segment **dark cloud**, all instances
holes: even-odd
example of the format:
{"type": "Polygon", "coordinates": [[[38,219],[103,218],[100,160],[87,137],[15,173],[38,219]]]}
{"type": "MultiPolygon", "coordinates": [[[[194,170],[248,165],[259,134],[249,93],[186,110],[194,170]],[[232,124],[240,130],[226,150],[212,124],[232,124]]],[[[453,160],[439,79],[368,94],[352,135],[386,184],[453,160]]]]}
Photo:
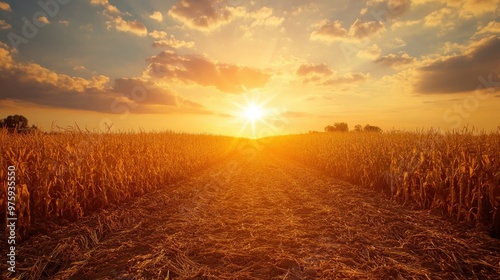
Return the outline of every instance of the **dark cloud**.
{"type": "Polygon", "coordinates": [[[420,93],[455,93],[472,91],[478,88],[500,88],[500,38],[496,36],[491,36],[472,44],[464,54],[438,60],[427,66],[417,69],[418,79],[414,89],[420,93]]]}
{"type": "Polygon", "coordinates": [[[163,79],[176,79],[185,82],[193,82],[203,86],[213,86],[222,91],[232,93],[241,93],[248,89],[259,88],[264,86],[270,77],[270,75],[262,71],[247,67],[215,62],[211,61],[205,57],[197,55],[180,55],[172,51],[165,51],[146,60],[150,63],[147,71],[150,76],[163,79]]]}
{"type": "Polygon", "coordinates": [[[126,78],[116,79],[112,87],[104,87],[109,80],[106,76],[95,76],[91,80],[59,74],[33,63],[18,63],[14,61],[7,50],[0,48],[0,83],[2,87],[0,94],[0,101],[11,100],[23,103],[29,103],[51,108],[75,109],[105,113],[170,113],[175,112],[205,114],[212,114],[199,104],[183,99],[172,92],[159,87],[150,82],[143,81],[138,78],[126,78]]]}

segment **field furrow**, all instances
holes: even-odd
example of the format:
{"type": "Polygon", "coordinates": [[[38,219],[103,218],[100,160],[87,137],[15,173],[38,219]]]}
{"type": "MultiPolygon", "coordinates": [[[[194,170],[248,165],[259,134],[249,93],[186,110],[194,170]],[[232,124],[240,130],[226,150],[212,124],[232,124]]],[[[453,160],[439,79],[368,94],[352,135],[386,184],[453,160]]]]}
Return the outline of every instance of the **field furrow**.
{"type": "Polygon", "coordinates": [[[489,237],[484,233],[425,211],[411,210],[389,200],[382,194],[333,179],[315,170],[261,152],[249,159],[241,157],[234,161],[217,164],[186,180],[150,193],[132,201],[125,207],[103,210],[85,218],[79,223],[57,228],[51,233],[32,237],[19,247],[21,278],[89,279],[333,279],[346,278],[369,279],[493,279],[500,274],[500,241],[489,237]]]}

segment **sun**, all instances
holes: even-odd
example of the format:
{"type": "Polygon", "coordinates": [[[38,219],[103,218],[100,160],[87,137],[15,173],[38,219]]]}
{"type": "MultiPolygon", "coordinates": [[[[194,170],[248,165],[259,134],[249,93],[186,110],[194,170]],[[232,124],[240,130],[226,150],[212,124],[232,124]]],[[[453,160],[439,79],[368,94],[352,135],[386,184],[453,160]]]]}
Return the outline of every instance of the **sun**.
{"type": "Polygon", "coordinates": [[[254,104],[250,104],[246,109],[244,114],[247,120],[254,122],[261,119],[263,114],[262,108],[254,104]]]}
{"type": "Polygon", "coordinates": [[[252,138],[256,138],[264,133],[263,131],[267,131],[266,128],[270,127],[269,121],[274,111],[268,107],[268,103],[275,97],[269,94],[265,95],[261,92],[248,92],[237,98],[242,100],[233,100],[234,109],[231,113],[235,118],[230,121],[241,126],[238,133],[239,137],[244,135],[252,138]]]}

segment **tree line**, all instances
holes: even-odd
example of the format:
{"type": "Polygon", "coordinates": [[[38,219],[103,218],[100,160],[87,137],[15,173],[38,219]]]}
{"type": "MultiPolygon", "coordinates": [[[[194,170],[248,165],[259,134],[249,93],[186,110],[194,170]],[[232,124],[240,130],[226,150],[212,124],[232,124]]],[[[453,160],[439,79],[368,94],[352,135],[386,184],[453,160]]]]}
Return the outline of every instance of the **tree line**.
{"type": "MultiPolygon", "coordinates": [[[[338,123],[334,123],[334,125],[329,125],[324,128],[325,132],[349,132],[349,128],[347,123],[343,122],[336,122],[338,123]]],[[[356,132],[375,132],[379,133],[383,131],[380,127],[367,124],[364,127],[359,124],[355,126],[353,131],[356,132]]]]}

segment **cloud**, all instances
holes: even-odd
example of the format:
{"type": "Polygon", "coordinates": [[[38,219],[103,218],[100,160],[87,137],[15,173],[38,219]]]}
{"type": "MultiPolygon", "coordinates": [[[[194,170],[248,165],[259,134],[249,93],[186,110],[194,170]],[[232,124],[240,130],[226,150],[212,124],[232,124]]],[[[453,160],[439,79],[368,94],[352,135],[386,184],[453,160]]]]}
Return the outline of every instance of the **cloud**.
{"type": "Polygon", "coordinates": [[[67,26],[71,23],[70,22],[69,20],[60,20],[59,23],[60,24],[67,26]]]}
{"type": "Polygon", "coordinates": [[[326,41],[331,41],[337,39],[342,39],[347,37],[348,33],[346,29],[342,27],[342,22],[337,20],[333,21],[325,20],[319,24],[319,29],[311,33],[311,40],[326,41]]]}
{"type": "Polygon", "coordinates": [[[412,1],[408,0],[370,0],[366,2],[366,8],[362,9],[361,15],[365,15],[375,19],[379,21],[387,22],[391,24],[398,18],[406,14],[410,9],[412,1]]]}
{"type": "Polygon", "coordinates": [[[117,17],[108,17],[108,21],[106,22],[108,30],[112,28],[114,28],[119,31],[124,32],[128,32],[142,37],[147,35],[148,34],[146,26],[141,22],[137,20],[133,20],[129,21],[125,20],[121,17],[119,16],[115,16],[117,17]]]}
{"type": "Polygon", "coordinates": [[[285,13],[290,14],[293,16],[297,16],[301,15],[305,13],[312,13],[317,12],[320,10],[314,2],[307,1],[303,3],[305,4],[294,5],[290,5],[290,7],[288,11],[285,11],[285,13]]]}
{"type": "Polygon", "coordinates": [[[51,23],[47,17],[43,16],[39,16],[37,19],[37,21],[40,21],[38,22],[45,24],[43,25],[49,24],[51,23]]]}
{"type": "Polygon", "coordinates": [[[276,28],[281,25],[284,21],[285,19],[282,17],[273,16],[273,9],[268,7],[262,7],[262,8],[255,12],[251,13],[248,14],[248,17],[254,20],[251,24],[250,27],[264,26],[276,28]]]}
{"type": "Polygon", "coordinates": [[[405,28],[417,25],[418,24],[422,21],[420,20],[410,20],[406,21],[398,21],[393,23],[391,27],[391,29],[403,28],[403,27],[405,28]]]}
{"type": "Polygon", "coordinates": [[[9,4],[5,2],[0,2],[0,10],[11,12],[12,10],[9,4]]]}
{"type": "Polygon", "coordinates": [[[121,14],[121,13],[117,7],[113,5],[109,4],[108,0],[90,0],[90,4],[93,5],[99,5],[105,7],[105,11],[109,13],[110,14],[121,14]]]}
{"type": "Polygon", "coordinates": [[[300,64],[296,71],[296,75],[301,78],[303,83],[307,84],[324,85],[336,85],[346,83],[353,83],[371,78],[369,74],[359,73],[347,73],[340,77],[329,66],[325,64],[300,64]]]}
{"type": "Polygon", "coordinates": [[[351,38],[360,39],[366,38],[378,33],[379,32],[384,29],[384,26],[382,22],[376,21],[372,21],[364,22],[359,19],[357,19],[351,26],[349,30],[349,35],[351,38]]]}
{"type": "Polygon", "coordinates": [[[163,31],[153,30],[153,32],[150,32],[149,35],[151,37],[157,39],[157,40],[153,42],[152,46],[155,48],[159,48],[178,49],[183,48],[190,49],[194,48],[194,43],[193,41],[189,41],[177,40],[173,35],[167,36],[167,32],[163,31]]]}
{"type": "Polygon", "coordinates": [[[381,53],[381,49],[378,45],[374,44],[372,45],[367,47],[359,51],[357,55],[362,58],[367,58],[371,60],[373,60],[379,57],[381,53]]]}
{"type": "Polygon", "coordinates": [[[486,26],[478,28],[478,31],[474,36],[485,34],[500,34],[500,22],[496,21],[490,21],[486,26]]]}
{"type": "Polygon", "coordinates": [[[90,3],[93,5],[103,5],[101,6],[109,5],[109,4],[108,0],[90,0],[90,3]]]}
{"type": "Polygon", "coordinates": [[[153,42],[152,46],[156,48],[169,48],[174,49],[185,48],[189,49],[194,48],[195,43],[193,41],[189,41],[177,40],[173,35],[167,36],[165,33],[165,38],[157,41],[153,42]]]}
{"type": "MultiPolygon", "coordinates": [[[[58,74],[46,68],[34,63],[18,63],[14,61],[9,50],[0,47],[0,60],[2,63],[0,67],[0,71],[3,77],[9,76],[16,77],[12,80],[29,83],[41,83],[41,90],[49,86],[53,86],[62,90],[66,90],[80,92],[87,88],[99,88],[99,85],[95,84],[92,80],[88,80],[76,77],[72,77],[62,74],[58,74]]],[[[18,92],[12,93],[17,94],[18,92]]]]}
{"type": "MultiPolygon", "coordinates": [[[[493,13],[498,12],[499,4],[498,0],[466,0],[462,7],[460,12],[460,16],[466,18],[476,17],[480,17],[488,13],[493,13]]],[[[450,0],[447,1],[450,2],[450,0]]]]}
{"type": "Polygon", "coordinates": [[[331,68],[325,64],[301,64],[298,68],[296,72],[297,76],[306,76],[312,74],[318,74],[322,76],[328,76],[332,74],[333,72],[331,68]]]}
{"type": "Polygon", "coordinates": [[[150,81],[146,81],[140,78],[120,78],[115,80],[113,87],[109,90],[121,96],[129,96],[136,97],[137,106],[133,105],[128,107],[133,108],[132,112],[137,113],[152,113],[156,114],[161,113],[178,113],[201,114],[214,114],[214,113],[198,103],[188,100],[179,96],[173,92],[157,85],[150,81]]]}
{"type": "MultiPolygon", "coordinates": [[[[95,5],[99,5],[105,7],[103,14],[107,19],[106,24],[108,30],[113,29],[122,32],[127,32],[142,37],[148,34],[146,26],[142,22],[138,20],[127,20],[123,19],[121,15],[124,14],[115,6],[109,4],[108,0],[90,0],[90,4],[95,5]]],[[[126,16],[131,14],[125,13],[126,16]]]]}
{"type": "Polygon", "coordinates": [[[69,76],[57,73],[34,63],[18,63],[14,61],[8,50],[0,47],[0,82],[2,86],[0,97],[1,102],[10,101],[33,104],[51,108],[73,109],[107,113],[123,114],[127,112],[143,114],[176,112],[180,113],[213,114],[201,105],[183,98],[174,93],[155,84],[138,78],[124,78],[116,79],[111,87],[105,87],[109,82],[109,78],[101,75],[94,76],[90,79],[69,76]]]}
{"type": "Polygon", "coordinates": [[[456,55],[462,53],[466,50],[467,47],[463,45],[459,44],[455,42],[445,42],[442,48],[441,49],[441,53],[443,54],[437,54],[441,56],[444,55],[448,55],[452,54],[456,55]]]}
{"type": "Polygon", "coordinates": [[[91,32],[93,31],[93,25],[89,23],[90,24],[82,25],[78,28],[82,31],[91,32]]]}
{"type": "Polygon", "coordinates": [[[458,10],[459,17],[465,18],[480,17],[488,13],[494,13],[498,11],[499,5],[498,0],[447,0],[443,1],[439,0],[413,0],[412,3],[414,5],[424,5],[428,3],[433,3],[437,2],[446,4],[446,7],[450,7],[458,10]]]}
{"type": "Polygon", "coordinates": [[[6,30],[11,28],[12,26],[9,24],[4,20],[0,20],[0,30],[6,30]]]}
{"type": "Polygon", "coordinates": [[[80,71],[86,70],[87,69],[83,66],[78,65],[80,66],[75,66],[74,65],[73,70],[80,71]]]}
{"type": "Polygon", "coordinates": [[[0,61],[2,61],[0,68],[0,81],[3,90],[0,93],[0,100],[13,100],[32,103],[50,107],[82,109],[87,105],[90,107],[89,100],[97,109],[101,106],[104,96],[99,92],[103,90],[89,80],[81,78],[70,77],[63,74],[58,74],[34,63],[18,63],[13,60],[8,51],[4,49],[0,49],[0,61]]]}
{"type": "Polygon", "coordinates": [[[400,52],[397,54],[390,54],[379,58],[373,61],[375,63],[386,66],[398,69],[399,68],[406,65],[410,64],[416,61],[416,59],[412,57],[405,52],[400,52]]]}
{"type": "Polygon", "coordinates": [[[276,30],[280,32],[284,32],[285,28],[281,26],[286,18],[272,15],[274,12],[272,8],[267,7],[263,7],[258,10],[254,12],[246,13],[239,13],[245,15],[241,16],[246,19],[252,21],[247,25],[240,25],[240,29],[242,30],[242,38],[251,38],[257,33],[258,33],[262,30],[258,28],[267,28],[272,30],[276,30]]]}
{"type": "Polygon", "coordinates": [[[376,21],[363,21],[359,19],[355,19],[357,20],[350,26],[349,31],[342,26],[342,22],[337,20],[332,22],[333,21],[325,20],[316,26],[320,27],[311,33],[310,39],[313,40],[331,42],[337,40],[343,40],[358,41],[374,35],[385,29],[382,22],[376,21]]]}
{"type": "Polygon", "coordinates": [[[145,93],[143,94],[148,96],[140,102],[146,104],[160,104],[167,105],[178,106],[179,98],[175,95],[156,86],[152,82],[147,82],[139,78],[120,78],[115,80],[114,84],[111,90],[112,91],[122,95],[129,95],[135,88],[137,92],[145,93]]]}
{"type": "Polygon", "coordinates": [[[150,15],[149,18],[153,19],[159,22],[162,22],[163,20],[163,15],[158,11],[154,11],[153,14],[150,15]]]}
{"type": "Polygon", "coordinates": [[[149,36],[155,39],[163,39],[167,37],[167,33],[163,31],[153,30],[153,31],[149,33],[149,36]]]}
{"type": "Polygon", "coordinates": [[[264,86],[270,77],[270,75],[262,71],[243,66],[214,62],[205,57],[197,55],[180,55],[172,51],[164,51],[159,54],[146,60],[150,63],[146,72],[150,77],[167,80],[177,80],[188,83],[195,83],[202,86],[213,86],[221,91],[231,93],[241,93],[248,89],[259,88],[264,86]]]}
{"type": "Polygon", "coordinates": [[[372,76],[368,73],[346,73],[346,74],[340,77],[334,77],[330,78],[323,82],[323,85],[335,85],[347,83],[353,83],[357,82],[364,81],[370,78],[372,76]]]}
{"type": "Polygon", "coordinates": [[[178,40],[172,35],[168,36],[166,32],[162,31],[155,30],[151,32],[150,31],[149,36],[157,40],[153,42],[152,46],[158,48],[167,48],[174,49],[183,48],[187,48],[189,49],[194,48],[195,43],[191,41],[188,41],[178,40]]]}
{"type": "Polygon", "coordinates": [[[448,26],[452,24],[447,18],[448,16],[452,14],[452,9],[447,7],[434,11],[425,17],[424,22],[425,25],[434,27],[437,26],[442,26],[444,25],[448,26]]]}
{"type": "Polygon", "coordinates": [[[195,0],[180,0],[168,10],[168,14],[175,19],[192,29],[207,32],[214,30],[221,26],[230,23],[241,11],[241,7],[239,8],[230,7],[225,1],[217,0],[207,0],[203,1],[195,0]]]}
{"type": "Polygon", "coordinates": [[[500,38],[494,35],[471,44],[463,54],[454,56],[450,56],[436,60],[428,65],[417,69],[417,74],[418,78],[415,87],[416,92],[425,94],[432,93],[456,93],[472,91],[486,81],[491,87],[500,88],[500,64],[497,62],[500,61],[500,38]]]}
{"type": "Polygon", "coordinates": [[[399,38],[394,38],[394,39],[388,42],[385,46],[390,49],[398,48],[406,46],[407,44],[403,39],[399,38]]]}

